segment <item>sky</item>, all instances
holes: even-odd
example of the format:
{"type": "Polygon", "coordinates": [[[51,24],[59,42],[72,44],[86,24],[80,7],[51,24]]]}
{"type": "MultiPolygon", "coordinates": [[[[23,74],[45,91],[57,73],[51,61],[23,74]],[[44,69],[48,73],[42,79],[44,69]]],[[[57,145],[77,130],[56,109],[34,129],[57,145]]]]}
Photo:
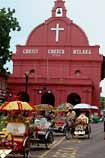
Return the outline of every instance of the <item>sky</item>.
{"type": "MultiPolygon", "coordinates": [[[[105,7],[105,0],[65,0],[65,4],[67,11],[67,15],[71,20],[82,28],[86,34],[88,38],[90,46],[91,45],[100,45],[100,54],[101,54],[105,55],[105,7]]],[[[11,41],[11,48],[10,48],[15,54],[16,50],[16,44],[20,44],[24,45],[25,44],[29,34],[35,27],[42,23],[50,17],[51,17],[51,11],[55,0],[0,0],[0,8],[6,7],[5,8],[11,7],[9,8],[13,9],[15,8],[15,16],[18,20],[20,24],[21,28],[21,32],[15,32],[11,33],[12,38],[11,41]]],[[[101,81],[100,85],[102,88],[101,96],[105,96],[105,80],[101,81]]],[[[10,63],[6,65],[9,66],[11,71],[12,71],[12,64],[10,63]]]]}

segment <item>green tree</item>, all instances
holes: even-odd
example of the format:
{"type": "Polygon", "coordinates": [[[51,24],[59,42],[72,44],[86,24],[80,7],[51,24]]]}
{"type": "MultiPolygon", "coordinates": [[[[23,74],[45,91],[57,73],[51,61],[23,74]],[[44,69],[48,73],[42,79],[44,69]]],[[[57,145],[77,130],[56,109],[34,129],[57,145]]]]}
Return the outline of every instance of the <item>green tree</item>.
{"type": "Polygon", "coordinates": [[[12,15],[15,13],[15,9],[11,10],[9,7],[6,11],[6,8],[2,8],[1,10],[0,8],[0,76],[5,77],[9,75],[9,74],[8,70],[4,68],[4,66],[6,63],[6,62],[11,60],[12,56],[12,51],[10,51],[10,43],[11,37],[10,33],[13,31],[20,31],[21,27],[20,29],[19,22],[18,23],[17,18],[12,15]]]}

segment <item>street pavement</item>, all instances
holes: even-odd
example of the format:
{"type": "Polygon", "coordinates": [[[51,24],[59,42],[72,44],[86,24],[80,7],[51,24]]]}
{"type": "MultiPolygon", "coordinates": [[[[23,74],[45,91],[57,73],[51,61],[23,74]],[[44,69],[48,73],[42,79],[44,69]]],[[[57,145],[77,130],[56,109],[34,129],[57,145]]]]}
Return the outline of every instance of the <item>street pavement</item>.
{"type": "Polygon", "coordinates": [[[55,136],[55,139],[53,144],[51,145],[49,150],[47,150],[46,151],[45,146],[41,146],[35,147],[35,146],[31,148],[31,152],[29,157],[32,158],[95,158],[105,158],[105,144],[103,128],[103,123],[96,123],[98,124],[93,124],[91,125],[92,131],[90,139],[86,138],[88,137],[71,138],[70,140],[66,140],[64,136],[60,135],[61,136],[55,136]]]}

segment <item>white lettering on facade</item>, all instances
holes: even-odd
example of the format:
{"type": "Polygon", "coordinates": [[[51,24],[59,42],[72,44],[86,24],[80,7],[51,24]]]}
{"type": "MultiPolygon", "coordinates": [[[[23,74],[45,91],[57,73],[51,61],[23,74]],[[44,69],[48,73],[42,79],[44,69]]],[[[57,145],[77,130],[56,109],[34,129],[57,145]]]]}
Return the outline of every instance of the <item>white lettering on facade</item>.
{"type": "Polygon", "coordinates": [[[38,54],[38,49],[23,49],[23,54],[38,54]]]}
{"type": "Polygon", "coordinates": [[[64,54],[64,50],[60,49],[50,49],[48,50],[48,54],[50,54],[55,55],[53,54],[58,55],[63,55],[64,54]]]}
{"type": "Polygon", "coordinates": [[[82,49],[84,50],[78,49],[76,49],[71,52],[74,54],[84,54],[84,55],[88,54],[92,54],[91,50],[89,49],[82,49]]]}
{"type": "Polygon", "coordinates": [[[60,41],[59,40],[59,35],[60,31],[63,31],[64,29],[65,28],[60,28],[58,23],[57,25],[56,23],[56,27],[55,28],[51,28],[51,30],[56,32],[56,42],[60,41]]]}

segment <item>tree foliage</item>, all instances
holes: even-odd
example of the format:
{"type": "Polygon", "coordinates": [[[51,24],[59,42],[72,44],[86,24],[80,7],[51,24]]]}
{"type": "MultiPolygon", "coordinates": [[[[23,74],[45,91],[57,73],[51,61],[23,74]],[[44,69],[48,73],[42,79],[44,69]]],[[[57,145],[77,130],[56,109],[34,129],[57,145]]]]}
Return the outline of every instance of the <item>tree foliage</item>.
{"type": "Polygon", "coordinates": [[[101,109],[105,109],[105,97],[100,97],[100,101],[101,109]]]}
{"type": "Polygon", "coordinates": [[[10,50],[10,43],[11,37],[10,33],[13,31],[20,31],[21,27],[20,29],[19,22],[18,23],[17,18],[12,15],[15,13],[15,9],[11,10],[10,9],[9,7],[7,10],[5,8],[1,8],[3,9],[0,9],[0,76],[4,76],[3,77],[8,75],[8,71],[4,68],[4,64],[5,65],[7,61],[10,61],[12,56],[12,52],[10,50]]]}

